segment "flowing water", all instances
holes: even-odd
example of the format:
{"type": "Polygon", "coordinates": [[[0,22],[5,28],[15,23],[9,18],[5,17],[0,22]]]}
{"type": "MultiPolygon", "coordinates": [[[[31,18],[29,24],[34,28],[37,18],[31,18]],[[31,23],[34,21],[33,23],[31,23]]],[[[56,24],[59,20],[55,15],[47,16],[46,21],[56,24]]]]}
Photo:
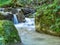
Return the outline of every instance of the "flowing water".
{"type": "Polygon", "coordinates": [[[34,18],[25,18],[26,21],[23,23],[15,24],[16,27],[21,28],[25,28],[29,30],[35,30],[35,27],[34,18]]]}
{"type": "Polygon", "coordinates": [[[35,32],[35,29],[34,18],[26,18],[25,17],[26,21],[25,23],[15,24],[15,26],[17,29],[19,33],[20,38],[21,36],[21,40],[23,44],[24,45],[60,45],[60,37],[50,36],[52,35],[43,34],[35,32]]]}
{"type": "Polygon", "coordinates": [[[13,18],[14,24],[18,24],[19,23],[17,18],[16,14],[13,14],[13,18]]]}

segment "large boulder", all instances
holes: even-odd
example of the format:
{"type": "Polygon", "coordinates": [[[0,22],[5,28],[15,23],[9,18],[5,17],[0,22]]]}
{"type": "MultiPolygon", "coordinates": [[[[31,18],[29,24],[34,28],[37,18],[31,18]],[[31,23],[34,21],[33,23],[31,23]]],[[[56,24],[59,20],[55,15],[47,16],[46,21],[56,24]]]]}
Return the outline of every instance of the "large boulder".
{"type": "MultiPolygon", "coordinates": [[[[11,21],[4,20],[0,20],[0,39],[1,37],[0,43],[1,43],[1,40],[3,40],[2,44],[3,43],[3,44],[7,44],[10,43],[8,44],[12,43],[16,43],[20,42],[21,44],[21,39],[20,38],[17,30],[14,25],[11,21]]],[[[1,44],[0,44],[0,45],[1,45],[1,44]]]]}

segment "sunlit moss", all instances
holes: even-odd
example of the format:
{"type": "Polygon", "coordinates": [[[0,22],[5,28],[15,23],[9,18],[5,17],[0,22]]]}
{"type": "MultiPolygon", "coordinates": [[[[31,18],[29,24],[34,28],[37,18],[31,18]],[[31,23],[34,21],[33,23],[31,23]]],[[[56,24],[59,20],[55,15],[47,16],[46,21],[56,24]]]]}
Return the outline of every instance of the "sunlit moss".
{"type": "Polygon", "coordinates": [[[11,43],[21,42],[20,37],[19,37],[17,29],[15,28],[13,23],[10,21],[4,20],[0,20],[0,37],[3,37],[5,41],[5,42],[2,43],[10,43],[13,42],[11,43]]]}
{"type": "Polygon", "coordinates": [[[7,5],[9,5],[10,4],[12,0],[0,0],[0,7],[7,5]]]}

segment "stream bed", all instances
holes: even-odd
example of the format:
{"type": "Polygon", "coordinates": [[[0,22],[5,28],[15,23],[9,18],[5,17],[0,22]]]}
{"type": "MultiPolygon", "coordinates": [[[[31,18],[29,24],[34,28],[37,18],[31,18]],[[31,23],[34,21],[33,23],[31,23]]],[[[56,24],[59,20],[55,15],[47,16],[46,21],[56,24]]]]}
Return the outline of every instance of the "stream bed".
{"type": "Polygon", "coordinates": [[[35,30],[34,18],[26,18],[26,22],[24,23],[15,24],[15,26],[17,29],[19,33],[20,38],[21,36],[21,40],[23,44],[24,45],[60,45],[60,37],[53,36],[45,34],[39,33],[38,34],[35,30]]]}

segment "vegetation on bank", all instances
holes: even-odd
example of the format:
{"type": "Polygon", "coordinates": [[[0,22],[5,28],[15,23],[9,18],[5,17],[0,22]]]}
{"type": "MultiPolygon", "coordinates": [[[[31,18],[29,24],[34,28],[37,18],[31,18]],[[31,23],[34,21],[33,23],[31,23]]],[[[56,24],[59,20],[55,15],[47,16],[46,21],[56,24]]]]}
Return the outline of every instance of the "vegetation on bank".
{"type": "Polygon", "coordinates": [[[57,34],[60,35],[60,6],[59,3],[60,1],[59,0],[56,1],[56,0],[54,0],[51,4],[44,4],[38,8],[36,13],[36,27],[38,28],[36,30],[40,32],[41,31],[46,33],[52,33],[52,34],[54,33],[55,35],[57,34]],[[56,34],[55,33],[56,32],[56,34]],[[39,25],[39,26],[38,25],[39,25]],[[38,27],[37,27],[38,26],[38,27]],[[52,32],[53,32],[53,33],[52,32]]]}
{"type": "Polygon", "coordinates": [[[47,3],[47,4],[52,2],[52,0],[49,0],[47,1],[47,0],[0,0],[0,7],[8,6],[7,7],[10,6],[13,7],[13,6],[19,6],[20,7],[20,6],[23,6],[23,7],[33,7],[36,8],[36,7],[41,5],[45,3],[47,3]],[[47,2],[49,2],[47,3],[47,2]]]}

